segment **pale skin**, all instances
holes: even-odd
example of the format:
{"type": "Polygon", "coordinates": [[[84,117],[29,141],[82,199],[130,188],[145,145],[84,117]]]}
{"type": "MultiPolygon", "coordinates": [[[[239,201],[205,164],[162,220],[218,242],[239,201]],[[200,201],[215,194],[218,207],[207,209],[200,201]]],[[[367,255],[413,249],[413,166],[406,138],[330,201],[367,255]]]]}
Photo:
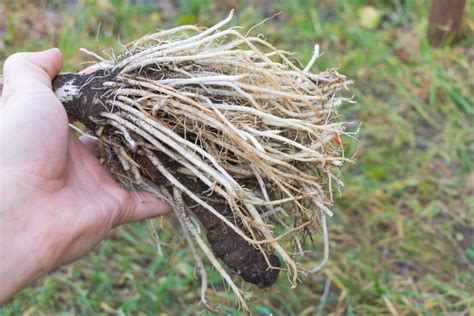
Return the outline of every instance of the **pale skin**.
{"type": "Polygon", "coordinates": [[[0,304],[7,302],[13,295],[33,281],[57,267],[75,261],[93,249],[114,228],[122,224],[154,217],[170,211],[170,205],[148,192],[130,192],[121,187],[100,164],[94,155],[93,145],[90,141],[77,139],[70,131],[66,112],[52,90],[51,81],[62,67],[62,57],[58,48],[42,52],[13,54],[3,64],[4,87],[0,103],[0,304]]]}

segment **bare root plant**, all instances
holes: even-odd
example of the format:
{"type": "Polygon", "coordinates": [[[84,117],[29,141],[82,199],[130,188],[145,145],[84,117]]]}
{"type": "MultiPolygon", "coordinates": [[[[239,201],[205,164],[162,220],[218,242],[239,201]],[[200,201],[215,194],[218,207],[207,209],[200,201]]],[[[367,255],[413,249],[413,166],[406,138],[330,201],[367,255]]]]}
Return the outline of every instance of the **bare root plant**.
{"type": "Polygon", "coordinates": [[[202,281],[201,294],[202,303],[208,306],[206,297],[207,281],[205,266],[207,261],[217,270],[236,296],[242,308],[248,310],[245,293],[234,282],[228,271],[238,274],[246,281],[262,287],[272,286],[281,270],[285,272],[291,285],[296,286],[299,274],[317,272],[328,259],[328,240],[326,217],[332,215],[332,191],[343,184],[339,177],[341,165],[351,159],[345,158],[339,135],[352,135],[345,130],[348,123],[341,122],[336,109],[343,101],[352,102],[339,94],[350,82],[333,68],[316,74],[310,71],[319,54],[317,47],[307,67],[299,67],[292,54],[275,48],[260,36],[243,35],[235,28],[225,28],[233,13],[229,17],[212,27],[205,29],[194,26],[182,26],[148,35],[126,46],[119,56],[112,55],[107,59],[88,52],[99,59],[98,70],[88,75],[62,74],[53,81],[55,91],[69,113],[87,126],[95,134],[101,145],[104,164],[121,180],[136,188],[144,188],[171,202],[195,257],[202,281]],[[305,238],[320,233],[324,242],[322,263],[309,268],[300,262],[305,253],[305,238]],[[196,218],[206,230],[199,229],[196,218]]]}

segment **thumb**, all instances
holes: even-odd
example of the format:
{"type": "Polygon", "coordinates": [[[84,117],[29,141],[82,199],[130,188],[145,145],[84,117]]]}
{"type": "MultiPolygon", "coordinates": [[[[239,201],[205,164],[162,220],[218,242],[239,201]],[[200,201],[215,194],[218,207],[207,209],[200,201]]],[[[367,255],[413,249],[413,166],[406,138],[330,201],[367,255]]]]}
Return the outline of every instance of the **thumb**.
{"type": "Polygon", "coordinates": [[[115,227],[126,223],[143,220],[165,214],[171,211],[171,206],[165,201],[153,194],[148,192],[131,192],[124,190],[124,197],[121,201],[121,207],[120,207],[113,223],[113,227],[115,227]]]}
{"type": "Polygon", "coordinates": [[[40,52],[16,53],[7,58],[3,66],[3,77],[4,85],[2,94],[2,98],[6,99],[15,93],[25,94],[51,92],[51,82],[60,70],[62,66],[62,58],[60,50],[56,48],[53,48],[48,50],[40,52]]]}

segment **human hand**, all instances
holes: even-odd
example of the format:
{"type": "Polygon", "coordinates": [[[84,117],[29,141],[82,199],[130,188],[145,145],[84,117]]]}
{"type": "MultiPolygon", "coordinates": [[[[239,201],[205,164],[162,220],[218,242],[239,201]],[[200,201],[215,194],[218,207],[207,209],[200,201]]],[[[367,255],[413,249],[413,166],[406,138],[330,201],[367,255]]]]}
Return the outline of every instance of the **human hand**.
{"type": "Polygon", "coordinates": [[[169,212],[170,206],[152,194],[144,192],[128,192],[117,184],[112,177],[99,163],[90,149],[69,131],[67,114],[51,87],[51,80],[61,70],[62,58],[58,48],[36,53],[21,53],[12,55],[4,63],[4,88],[0,103],[0,275],[0,303],[4,302],[23,287],[58,266],[78,259],[96,246],[112,228],[122,224],[152,217],[169,212]]]}

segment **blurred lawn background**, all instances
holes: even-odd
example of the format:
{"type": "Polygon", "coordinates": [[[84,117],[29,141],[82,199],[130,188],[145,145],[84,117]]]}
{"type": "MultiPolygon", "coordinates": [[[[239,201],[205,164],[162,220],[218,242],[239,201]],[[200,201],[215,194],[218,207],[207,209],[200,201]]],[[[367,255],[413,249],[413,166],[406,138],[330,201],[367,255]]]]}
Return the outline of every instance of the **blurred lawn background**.
{"type": "MultiPolygon", "coordinates": [[[[346,138],[348,155],[357,151],[357,164],[346,168],[344,178],[347,186],[336,200],[335,217],[329,220],[331,243],[330,261],[322,272],[303,278],[298,288],[291,290],[283,275],[272,291],[255,291],[251,306],[257,315],[312,315],[439,314],[456,311],[463,315],[474,315],[474,39],[474,0],[467,0],[465,27],[472,35],[454,46],[430,47],[426,38],[429,1],[414,0],[370,1],[257,0],[249,2],[234,0],[145,0],[49,1],[3,0],[0,4],[0,63],[10,54],[19,51],[42,50],[56,45],[64,53],[64,71],[75,71],[85,67],[89,57],[78,51],[81,46],[99,53],[110,48],[119,49],[118,42],[126,43],[154,30],[188,23],[209,26],[225,17],[231,8],[237,9],[233,24],[248,28],[279,11],[283,12],[256,30],[283,49],[294,51],[304,64],[310,57],[315,43],[320,44],[323,55],[312,70],[317,71],[336,66],[356,83],[350,88],[358,104],[342,106],[341,111],[349,120],[362,123],[359,144],[346,138]]],[[[184,240],[168,221],[154,220],[164,244],[162,256],[158,256],[146,222],[121,227],[116,237],[102,242],[95,251],[78,262],[54,271],[23,291],[0,310],[1,315],[51,315],[55,314],[108,315],[184,315],[207,314],[199,303],[199,282],[194,277],[192,261],[184,240]]],[[[238,309],[224,306],[233,300],[224,293],[222,283],[210,277],[219,294],[210,294],[213,302],[234,315],[239,314],[238,309]]],[[[315,239],[315,252],[306,258],[306,264],[318,261],[322,256],[320,240],[315,239]]]]}

